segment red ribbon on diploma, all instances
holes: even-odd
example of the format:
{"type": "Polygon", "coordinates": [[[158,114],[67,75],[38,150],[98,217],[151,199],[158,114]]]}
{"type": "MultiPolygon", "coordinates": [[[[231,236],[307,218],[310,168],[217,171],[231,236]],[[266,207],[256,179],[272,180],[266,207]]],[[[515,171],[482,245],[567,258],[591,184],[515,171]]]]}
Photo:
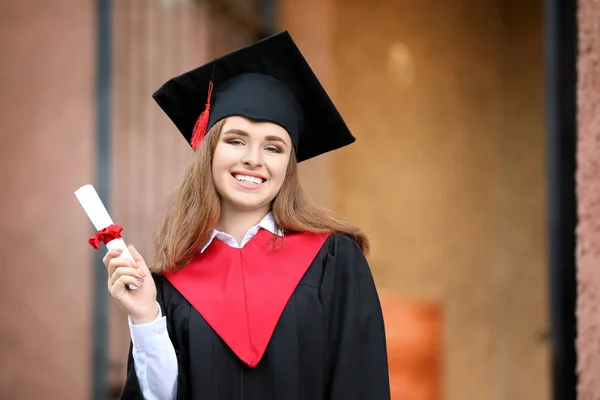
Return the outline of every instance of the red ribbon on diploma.
{"type": "Polygon", "coordinates": [[[113,224],[99,231],[87,241],[96,249],[100,248],[100,243],[108,244],[110,242],[115,239],[121,238],[120,232],[122,232],[123,228],[117,225],[113,224]]]}

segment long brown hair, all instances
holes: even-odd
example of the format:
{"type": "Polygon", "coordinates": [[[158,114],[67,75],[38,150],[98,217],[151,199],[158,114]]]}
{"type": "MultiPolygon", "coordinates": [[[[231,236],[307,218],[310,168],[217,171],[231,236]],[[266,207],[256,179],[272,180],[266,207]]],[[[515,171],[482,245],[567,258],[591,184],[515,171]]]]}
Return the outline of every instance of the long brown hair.
{"type": "MultiPolygon", "coordinates": [[[[155,254],[153,272],[166,273],[179,270],[191,260],[203,244],[208,240],[219,221],[221,210],[221,202],[212,177],[212,159],[225,119],[214,125],[206,135],[187,167],[179,177],[179,182],[165,214],[155,234],[155,254]]],[[[369,240],[360,229],[333,215],[329,210],[310,201],[300,185],[297,162],[294,151],[292,151],[283,184],[272,205],[272,211],[277,226],[285,232],[344,233],[349,235],[366,254],[369,250],[369,240]]]]}

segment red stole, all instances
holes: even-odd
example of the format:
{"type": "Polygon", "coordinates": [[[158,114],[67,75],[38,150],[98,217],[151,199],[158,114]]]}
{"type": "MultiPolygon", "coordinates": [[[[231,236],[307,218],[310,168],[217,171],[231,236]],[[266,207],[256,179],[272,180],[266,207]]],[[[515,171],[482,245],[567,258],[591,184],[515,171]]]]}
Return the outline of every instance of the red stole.
{"type": "Polygon", "coordinates": [[[182,269],[165,277],[202,316],[212,328],[242,361],[254,368],[262,358],[279,318],[292,294],[329,235],[309,233],[286,233],[284,238],[275,238],[272,233],[262,228],[242,249],[234,248],[216,239],[201,253],[182,269]]]}

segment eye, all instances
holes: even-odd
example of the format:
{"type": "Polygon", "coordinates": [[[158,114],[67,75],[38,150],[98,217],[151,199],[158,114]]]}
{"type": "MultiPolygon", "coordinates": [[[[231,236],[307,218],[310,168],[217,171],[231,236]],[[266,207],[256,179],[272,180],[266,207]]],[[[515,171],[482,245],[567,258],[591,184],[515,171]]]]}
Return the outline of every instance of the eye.
{"type": "Polygon", "coordinates": [[[269,146],[265,149],[269,152],[274,153],[281,153],[282,151],[279,147],[275,146],[269,146]]]}
{"type": "Polygon", "coordinates": [[[242,140],[238,139],[231,139],[226,142],[227,143],[235,146],[239,146],[244,144],[242,140]]]}

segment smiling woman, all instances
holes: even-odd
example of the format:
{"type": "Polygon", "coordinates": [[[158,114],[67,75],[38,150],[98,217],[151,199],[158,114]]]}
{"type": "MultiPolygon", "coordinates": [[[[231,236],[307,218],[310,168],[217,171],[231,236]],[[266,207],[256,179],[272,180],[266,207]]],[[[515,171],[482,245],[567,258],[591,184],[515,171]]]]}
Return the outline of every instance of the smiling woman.
{"type": "Polygon", "coordinates": [[[354,138],[287,32],[269,38],[168,81],[153,96],[196,151],[181,178],[156,237],[155,265],[150,269],[133,247],[134,264],[116,257],[119,253],[113,250],[105,255],[111,295],[128,315],[132,340],[123,399],[294,399],[299,400],[390,399],[384,323],[378,296],[365,255],[369,242],[361,230],[330,214],[327,210],[308,201],[299,184],[297,163],[352,143],[354,138]],[[203,102],[201,93],[210,93],[204,112],[197,106],[203,102]],[[139,290],[129,291],[127,284],[137,285],[139,290]],[[142,284],[136,278],[141,276],[148,278],[142,284]],[[214,79],[215,95],[211,98],[214,79]]]}
{"type": "MultiPolygon", "coordinates": [[[[227,118],[223,127],[221,137],[215,148],[212,165],[213,180],[222,201],[222,208],[221,213],[230,217],[237,211],[248,212],[261,217],[267,214],[270,210],[270,205],[280,190],[284,180],[291,153],[291,138],[282,127],[272,122],[255,122],[240,116],[233,116],[227,118]]],[[[240,242],[245,232],[237,232],[233,236],[240,242]]],[[[220,231],[225,226],[219,226],[220,231]]]]}

